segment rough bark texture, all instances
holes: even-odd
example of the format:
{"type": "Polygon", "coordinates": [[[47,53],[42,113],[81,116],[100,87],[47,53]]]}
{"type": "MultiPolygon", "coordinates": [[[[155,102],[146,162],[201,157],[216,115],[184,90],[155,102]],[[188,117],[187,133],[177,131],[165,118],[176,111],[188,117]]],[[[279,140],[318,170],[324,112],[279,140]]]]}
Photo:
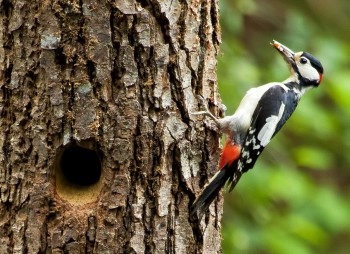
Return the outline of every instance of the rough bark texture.
{"type": "Polygon", "coordinates": [[[198,110],[198,93],[206,98],[214,113],[219,114],[220,103],[216,83],[216,58],[220,38],[217,1],[153,0],[127,0],[113,1],[81,0],[77,1],[59,0],[48,1],[0,0],[0,131],[0,253],[220,253],[220,225],[222,202],[216,202],[211,208],[209,215],[201,222],[189,220],[189,208],[197,193],[216,169],[219,145],[217,131],[188,113],[198,110]],[[66,149],[83,147],[82,154],[71,152],[71,157],[64,155],[66,149]],[[96,156],[101,164],[101,175],[93,163],[85,161],[96,156]],[[83,160],[73,161],[81,155],[83,160]]]}

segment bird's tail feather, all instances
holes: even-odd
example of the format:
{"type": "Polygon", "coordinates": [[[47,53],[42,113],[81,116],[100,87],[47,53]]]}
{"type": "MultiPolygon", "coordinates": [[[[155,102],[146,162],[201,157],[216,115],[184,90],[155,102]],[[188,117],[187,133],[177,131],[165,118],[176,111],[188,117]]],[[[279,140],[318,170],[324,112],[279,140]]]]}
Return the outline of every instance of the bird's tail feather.
{"type": "Polygon", "coordinates": [[[220,190],[230,178],[232,178],[234,172],[231,172],[237,168],[235,167],[228,167],[226,166],[216,173],[210,181],[204,188],[200,194],[196,199],[193,204],[191,208],[191,216],[194,216],[197,212],[199,220],[201,219],[203,215],[207,210],[212,202],[218,194],[220,190]]]}

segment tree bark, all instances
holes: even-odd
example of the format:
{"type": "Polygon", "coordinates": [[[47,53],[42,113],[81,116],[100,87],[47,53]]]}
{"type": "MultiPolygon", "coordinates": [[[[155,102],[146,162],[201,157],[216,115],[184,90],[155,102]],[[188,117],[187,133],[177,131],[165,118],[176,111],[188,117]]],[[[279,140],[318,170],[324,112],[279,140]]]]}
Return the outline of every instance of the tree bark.
{"type": "Polygon", "coordinates": [[[203,222],[189,220],[189,208],[195,196],[215,171],[218,159],[219,135],[208,121],[200,121],[189,113],[199,110],[196,95],[202,95],[209,103],[211,110],[220,115],[220,103],[216,80],[216,59],[220,37],[217,1],[149,0],[130,0],[110,1],[82,0],[78,1],[58,0],[46,1],[0,0],[0,98],[1,104],[0,135],[0,253],[220,253],[220,222],[223,202],[218,198],[203,222]]]}

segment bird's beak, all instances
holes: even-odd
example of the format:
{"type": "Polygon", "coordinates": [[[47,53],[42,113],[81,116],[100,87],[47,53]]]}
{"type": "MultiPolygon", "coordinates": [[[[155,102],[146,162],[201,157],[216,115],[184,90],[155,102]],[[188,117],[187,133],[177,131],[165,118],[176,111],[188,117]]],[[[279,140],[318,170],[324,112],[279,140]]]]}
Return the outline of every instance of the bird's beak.
{"type": "Polygon", "coordinates": [[[287,63],[291,65],[293,64],[295,60],[294,59],[294,52],[287,47],[280,43],[274,40],[270,43],[275,49],[279,50],[278,51],[283,57],[287,63]]]}

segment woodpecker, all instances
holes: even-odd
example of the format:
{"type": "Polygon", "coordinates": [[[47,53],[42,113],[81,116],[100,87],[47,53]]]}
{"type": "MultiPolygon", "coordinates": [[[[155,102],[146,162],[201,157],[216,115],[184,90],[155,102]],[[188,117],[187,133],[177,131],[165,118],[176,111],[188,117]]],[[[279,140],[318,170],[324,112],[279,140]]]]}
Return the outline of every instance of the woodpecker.
{"type": "Polygon", "coordinates": [[[236,111],[233,115],[218,119],[207,110],[194,113],[196,115],[204,115],[210,117],[216,124],[221,132],[226,134],[228,137],[223,148],[219,164],[219,170],[203,189],[191,207],[191,215],[197,214],[199,219],[201,218],[219,192],[222,187],[227,183],[230,191],[234,188],[242,175],[254,166],[257,159],[268,144],[289,118],[294,111],[301,97],[309,90],[319,86],[322,80],[323,70],[322,63],[309,53],[305,52],[299,52],[295,53],[291,50],[277,41],[273,40],[271,44],[282,56],[287,63],[290,71],[290,76],[284,82],[272,82],[249,90],[243,98],[236,111]]]}

